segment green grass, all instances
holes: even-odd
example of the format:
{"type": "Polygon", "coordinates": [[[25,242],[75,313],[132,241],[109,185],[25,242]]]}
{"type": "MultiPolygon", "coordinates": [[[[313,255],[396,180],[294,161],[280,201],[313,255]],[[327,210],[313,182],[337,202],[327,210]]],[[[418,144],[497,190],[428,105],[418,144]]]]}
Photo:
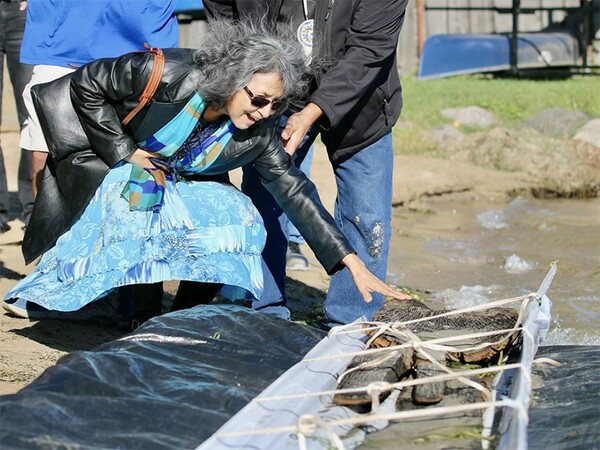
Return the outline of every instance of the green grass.
{"type": "Polygon", "coordinates": [[[495,114],[498,120],[509,123],[525,120],[547,108],[561,108],[584,112],[595,117],[600,117],[600,77],[591,76],[589,77],[575,77],[563,80],[540,80],[464,77],[456,77],[426,81],[419,81],[412,77],[403,79],[404,108],[401,119],[425,125],[437,125],[449,122],[440,115],[441,110],[452,107],[479,106],[495,114]]]}
{"type": "MultiPolygon", "coordinates": [[[[476,77],[463,76],[427,81],[420,81],[411,76],[402,78],[404,105],[401,117],[393,132],[398,142],[403,142],[402,152],[436,156],[436,146],[427,140],[424,132],[444,124],[452,124],[451,120],[442,116],[441,111],[447,108],[457,108],[469,106],[479,106],[493,113],[497,120],[497,127],[516,128],[524,121],[549,108],[559,108],[583,112],[593,117],[600,117],[600,76],[580,76],[559,80],[542,80],[476,77]]],[[[476,131],[473,127],[460,127],[460,131],[464,133],[476,131]]]]}

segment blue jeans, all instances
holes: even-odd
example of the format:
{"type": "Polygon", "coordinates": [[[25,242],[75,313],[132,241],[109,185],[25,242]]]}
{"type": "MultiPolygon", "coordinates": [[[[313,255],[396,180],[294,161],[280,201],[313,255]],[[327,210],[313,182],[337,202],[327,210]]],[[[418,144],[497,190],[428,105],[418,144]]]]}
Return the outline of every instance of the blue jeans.
{"type": "MultiPolygon", "coordinates": [[[[241,188],[244,193],[249,196],[262,217],[267,231],[267,235],[263,258],[270,273],[265,276],[265,287],[263,295],[259,301],[266,305],[278,297],[283,306],[288,301],[285,293],[286,271],[286,256],[288,239],[301,244],[303,239],[298,231],[288,218],[272,196],[261,183],[258,175],[252,165],[243,166],[243,174],[241,188]]],[[[310,165],[312,161],[313,146],[301,144],[291,159],[308,177],[310,173],[310,165]]]]}
{"type": "MultiPolygon", "coordinates": [[[[13,93],[15,100],[19,124],[20,128],[27,117],[27,111],[22,98],[22,93],[26,84],[30,82],[33,66],[19,63],[21,44],[25,25],[26,11],[19,11],[19,2],[0,2],[0,125],[2,121],[1,110],[1,101],[4,84],[3,77],[4,61],[6,60],[8,72],[13,88],[13,93]]],[[[26,224],[33,208],[32,178],[31,169],[31,152],[21,149],[18,173],[18,197],[22,208],[21,218],[26,224]]],[[[0,146],[0,225],[12,219],[9,215],[9,198],[6,173],[2,149],[0,146]]]]}
{"type": "MultiPolygon", "coordinates": [[[[394,157],[391,132],[345,161],[333,165],[338,192],[334,208],[334,215],[336,222],[359,256],[371,272],[382,280],[386,278],[391,230],[391,219],[393,164],[394,157]]],[[[384,298],[379,294],[373,294],[373,301],[366,303],[357,289],[348,270],[344,269],[331,276],[330,286],[325,303],[325,314],[328,321],[327,326],[349,323],[361,317],[371,320],[374,313],[383,306],[384,298]]]]}
{"type": "MultiPolygon", "coordinates": [[[[300,147],[293,156],[292,159],[295,165],[309,178],[310,176],[310,170],[313,158],[314,146],[312,145],[305,147],[300,147]]],[[[295,243],[302,244],[306,242],[299,231],[289,219],[284,212],[280,217],[281,228],[287,231],[288,240],[295,243]]]]}

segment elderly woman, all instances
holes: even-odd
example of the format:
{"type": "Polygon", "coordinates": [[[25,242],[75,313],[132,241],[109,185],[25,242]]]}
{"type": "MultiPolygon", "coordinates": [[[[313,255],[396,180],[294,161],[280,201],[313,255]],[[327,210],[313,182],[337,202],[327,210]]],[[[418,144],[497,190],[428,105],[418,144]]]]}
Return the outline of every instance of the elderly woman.
{"type": "MultiPolygon", "coordinates": [[[[305,66],[301,47],[292,37],[265,30],[259,25],[219,21],[211,24],[201,50],[166,49],[163,75],[151,102],[124,128],[120,122],[135,107],[149,77],[152,65],[150,53],[131,53],[115,59],[100,59],[76,70],[70,79],[71,101],[92,148],[74,152],[59,160],[51,159],[22,246],[27,263],[44,253],[36,269],[9,292],[2,305],[10,313],[20,317],[41,318],[81,308],[121,286],[146,286],[168,280],[182,280],[184,295],[177,295],[173,309],[189,306],[190,291],[188,281],[235,288],[221,292],[235,298],[235,289],[259,298],[263,283],[261,256],[265,235],[261,219],[249,199],[228,183],[227,172],[252,162],[266,186],[304,236],[328,274],[348,269],[365,301],[370,301],[373,290],[400,299],[406,297],[370,274],[321,204],[314,186],[292,163],[282,147],[274,116],[285,108],[286,99],[303,94],[305,66]]],[[[139,304],[137,314],[140,321],[158,312],[160,296],[154,300],[154,311],[142,318],[139,304]]],[[[134,296],[154,297],[146,291],[134,289],[134,296]]],[[[62,136],[48,135],[49,142],[62,136]]]]}

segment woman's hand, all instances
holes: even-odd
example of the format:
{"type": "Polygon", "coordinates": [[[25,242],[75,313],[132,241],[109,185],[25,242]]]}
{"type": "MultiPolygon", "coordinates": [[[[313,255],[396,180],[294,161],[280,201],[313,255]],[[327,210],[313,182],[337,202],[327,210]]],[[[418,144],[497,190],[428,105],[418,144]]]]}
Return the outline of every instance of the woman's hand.
{"type": "Polygon", "coordinates": [[[410,300],[410,296],[406,294],[393,289],[370,272],[366,267],[362,260],[355,254],[347,254],[342,260],[343,264],[350,270],[355,284],[367,304],[372,300],[371,292],[376,292],[386,296],[388,296],[398,300],[410,300]]]}
{"type": "Polygon", "coordinates": [[[322,110],[315,103],[308,103],[303,110],[293,114],[289,117],[286,125],[281,135],[285,150],[291,157],[294,154],[311,127],[323,114],[322,110]]]}
{"type": "Polygon", "coordinates": [[[151,158],[158,159],[162,158],[159,154],[139,148],[124,159],[128,162],[150,173],[158,184],[165,185],[166,183],[166,166],[161,168],[161,164],[154,163],[151,158]]]}

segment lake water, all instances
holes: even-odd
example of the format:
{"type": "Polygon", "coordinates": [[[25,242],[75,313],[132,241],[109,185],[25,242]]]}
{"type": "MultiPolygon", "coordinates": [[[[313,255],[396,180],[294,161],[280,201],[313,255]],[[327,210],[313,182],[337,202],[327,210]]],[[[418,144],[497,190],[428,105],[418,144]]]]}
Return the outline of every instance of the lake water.
{"type": "Polygon", "coordinates": [[[600,200],[532,200],[517,199],[505,204],[471,201],[441,202],[432,206],[434,213],[396,209],[393,224],[395,230],[390,257],[388,280],[402,286],[432,292],[433,299],[450,308],[466,307],[537,291],[552,262],[557,261],[557,273],[547,293],[553,304],[551,327],[536,357],[548,357],[560,363],[558,367],[535,365],[533,370],[534,384],[529,410],[528,445],[531,450],[584,450],[600,448],[600,406],[598,399],[600,383],[600,200]]]}
{"type": "Polygon", "coordinates": [[[553,302],[551,330],[543,345],[600,345],[598,326],[600,322],[600,199],[584,200],[554,200],[516,199],[508,203],[496,203],[455,201],[436,204],[434,213],[396,209],[393,224],[395,230],[390,257],[388,281],[400,285],[434,292],[434,297],[452,309],[530,293],[537,290],[552,262],[557,261],[558,271],[547,294],[553,302]]]}

